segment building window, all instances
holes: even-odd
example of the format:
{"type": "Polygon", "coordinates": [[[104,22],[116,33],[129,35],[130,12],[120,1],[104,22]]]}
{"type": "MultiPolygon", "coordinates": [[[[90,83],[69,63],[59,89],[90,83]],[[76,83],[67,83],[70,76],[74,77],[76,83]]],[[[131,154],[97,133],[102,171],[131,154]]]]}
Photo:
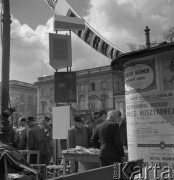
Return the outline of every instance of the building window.
{"type": "Polygon", "coordinates": [[[115,82],[117,83],[117,89],[119,90],[120,89],[120,85],[119,81],[115,82]]]}
{"type": "Polygon", "coordinates": [[[18,107],[18,111],[20,114],[24,112],[24,108],[22,107],[18,107]]]}
{"type": "Polygon", "coordinates": [[[95,91],[95,83],[91,83],[90,86],[91,91],[95,91]]]}
{"type": "Polygon", "coordinates": [[[47,102],[41,102],[41,113],[43,114],[47,113],[47,102]]]}
{"type": "Polygon", "coordinates": [[[120,83],[121,82],[117,81],[115,83],[115,90],[120,90],[120,83]]]}
{"type": "Polygon", "coordinates": [[[79,108],[77,109],[81,110],[85,110],[86,104],[85,105],[85,100],[86,99],[83,98],[79,99],[78,105],[79,103],[79,108]]]}
{"type": "Polygon", "coordinates": [[[53,96],[54,94],[54,89],[52,87],[50,90],[50,96],[53,96]]]}
{"type": "Polygon", "coordinates": [[[45,95],[45,90],[43,88],[41,92],[41,97],[44,97],[45,95]]]}
{"type": "Polygon", "coordinates": [[[29,106],[28,108],[28,112],[29,116],[33,115],[33,110],[32,106],[29,106]]]}
{"type": "Polygon", "coordinates": [[[85,90],[85,86],[84,85],[80,85],[79,88],[79,92],[84,92],[85,90]]]}
{"type": "Polygon", "coordinates": [[[106,89],[107,85],[106,81],[102,81],[101,84],[101,90],[106,89]]]}
{"type": "Polygon", "coordinates": [[[21,97],[21,102],[24,102],[24,95],[21,95],[20,99],[21,97]]]}
{"type": "Polygon", "coordinates": [[[32,103],[32,97],[30,95],[28,98],[28,103],[32,103]]]}

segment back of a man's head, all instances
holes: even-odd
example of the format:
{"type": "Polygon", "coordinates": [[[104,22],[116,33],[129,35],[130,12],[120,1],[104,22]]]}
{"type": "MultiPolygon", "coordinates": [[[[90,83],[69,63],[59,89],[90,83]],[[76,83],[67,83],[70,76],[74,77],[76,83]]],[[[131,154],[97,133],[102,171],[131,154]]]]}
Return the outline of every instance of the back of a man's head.
{"type": "Polygon", "coordinates": [[[122,115],[120,111],[113,110],[108,112],[107,120],[110,120],[115,122],[119,122],[122,115]]]}
{"type": "Polygon", "coordinates": [[[27,124],[26,123],[27,119],[24,117],[19,118],[19,122],[18,120],[20,126],[23,127],[27,124]]]}

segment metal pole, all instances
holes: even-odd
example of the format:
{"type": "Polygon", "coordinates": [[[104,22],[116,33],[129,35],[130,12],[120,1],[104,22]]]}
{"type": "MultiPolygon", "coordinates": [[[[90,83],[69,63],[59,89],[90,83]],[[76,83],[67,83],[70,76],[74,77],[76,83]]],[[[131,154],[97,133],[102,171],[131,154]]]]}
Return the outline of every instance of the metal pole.
{"type": "MultiPolygon", "coordinates": [[[[56,158],[55,156],[56,160],[55,164],[56,163],[57,166],[58,164],[58,141],[60,140],[56,139],[56,158]]],[[[56,101],[56,107],[58,107],[58,103],[56,101]]],[[[57,68],[56,71],[57,72],[58,72],[57,68]]],[[[57,35],[57,30],[56,33],[57,35]]],[[[56,93],[55,91],[54,93],[56,93]]]]}
{"type": "Polygon", "coordinates": [[[69,68],[67,66],[67,80],[66,78],[67,82],[66,81],[67,85],[67,103],[69,106],[69,76],[68,78],[69,74],[68,71],[69,73],[69,68]]]}
{"type": "MultiPolygon", "coordinates": [[[[1,115],[3,111],[4,113],[4,110],[8,109],[9,93],[9,73],[10,55],[10,26],[11,22],[10,17],[10,5],[9,0],[2,0],[2,10],[3,8],[2,20],[1,20],[3,25],[2,28],[2,72],[1,91],[1,115]]],[[[0,123],[0,142],[4,141],[4,137],[5,139],[8,138],[3,135],[5,135],[4,133],[9,131],[9,125],[8,118],[4,117],[1,116],[0,123]]]]}

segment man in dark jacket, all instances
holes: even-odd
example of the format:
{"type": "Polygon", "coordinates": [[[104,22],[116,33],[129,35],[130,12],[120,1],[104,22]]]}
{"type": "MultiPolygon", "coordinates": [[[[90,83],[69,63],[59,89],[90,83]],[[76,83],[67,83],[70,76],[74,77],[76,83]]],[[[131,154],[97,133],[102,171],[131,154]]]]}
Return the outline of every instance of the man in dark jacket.
{"type": "Polygon", "coordinates": [[[49,146],[50,152],[50,158],[53,162],[53,154],[54,154],[53,150],[54,150],[53,146],[52,131],[53,127],[52,129],[51,119],[49,117],[45,116],[44,115],[43,122],[43,126],[42,127],[46,135],[49,146]]]}
{"type": "Polygon", "coordinates": [[[121,118],[121,113],[118,111],[110,111],[109,113],[108,111],[108,116],[105,122],[102,123],[97,126],[91,138],[91,145],[96,148],[100,148],[100,160],[101,166],[104,166],[111,165],[116,162],[121,162],[122,159],[126,159],[122,157],[124,157],[124,151],[120,136],[118,123],[120,118],[121,118]]]}
{"type": "MultiPolygon", "coordinates": [[[[81,146],[87,148],[89,147],[89,143],[87,134],[87,130],[85,126],[83,125],[83,121],[81,117],[79,116],[78,116],[74,118],[74,125],[68,130],[67,147],[70,148],[76,148],[76,146],[81,146]]],[[[75,162],[71,162],[71,172],[74,173],[78,172],[78,161],[73,161],[75,162]]]]}
{"type": "MultiPolygon", "coordinates": [[[[30,150],[39,150],[40,152],[41,163],[44,164],[48,165],[50,162],[50,158],[49,145],[47,141],[46,135],[43,129],[37,123],[34,117],[28,117],[27,122],[27,124],[29,127],[27,139],[27,149],[30,150]]],[[[36,163],[36,157],[32,156],[30,163],[32,164],[36,163]]]]}

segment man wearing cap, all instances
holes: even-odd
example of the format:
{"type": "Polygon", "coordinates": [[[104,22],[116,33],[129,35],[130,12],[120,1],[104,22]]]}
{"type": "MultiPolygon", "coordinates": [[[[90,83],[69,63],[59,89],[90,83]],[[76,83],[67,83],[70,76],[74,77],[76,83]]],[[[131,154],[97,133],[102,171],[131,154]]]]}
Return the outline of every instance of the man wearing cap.
{"type": "MultiPolygon", "coordinates": [[[[89,143],[87,134],[87,130],[85,126],[82,124],[84,123],[81,117],[79,116],[78,116],[74,118],[74,125],[68,130],[67,147],[68,148],[76,148],[76,146],[80,146],[88,148],[89,147],[89,143]]],[[[71,168],[72,166],[71,170],[73,174],[74,173],[78,172],[78,162],[71,162],[71,168]]]]}
{"type": "MultiPolygon", "coordinates": [[[[43,129],[37,123],[34,117],[28,117],[27,122],[27,124],[29,127],[27,139],[27,149],[30,150],[39,150],[40,152],[41,163],[44,164],[48,165],[50,162],[50,158],[49,153],[50,155],[49,149],[49,145],[47,141],[46,135],[43,129]]],[[[30,163],[33,164],[37,163],[36,162],[36,156],[33,155],[30,159],[31,159],[30,163]]]]}
{"type": "Polygon", "coordinates": [[[19,136],[17,148],[19,150],[26,150],[27,148],[27,135],[29,127],[28,126],[26,122],[28,120],[24,117],[22,117],[19,119],[19,123],[20,127],[18,130],[19,136]]]}
{"type": "Polygon", "coordinates": [[[43,121],[43,127],[41,128],[43,128],[46,135],[50,150],[50,158],[52,158],[53,154],[53,149],[52,134],[52,126],[50,118],[48,116],[44,116],[43,121]]]}

